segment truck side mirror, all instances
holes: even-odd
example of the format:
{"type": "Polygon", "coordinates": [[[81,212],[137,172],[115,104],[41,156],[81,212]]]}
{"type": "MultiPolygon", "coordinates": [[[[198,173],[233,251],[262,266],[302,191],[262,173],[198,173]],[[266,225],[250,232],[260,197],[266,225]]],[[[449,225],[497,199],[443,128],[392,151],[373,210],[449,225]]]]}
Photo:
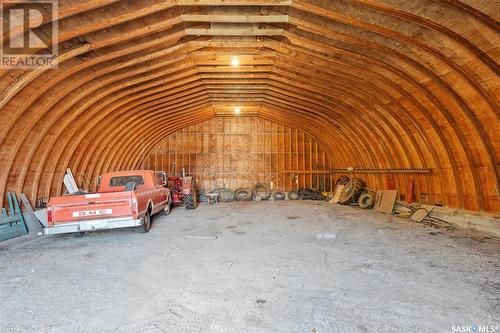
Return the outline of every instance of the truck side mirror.
{"type": "Polygon", "coordinates": [[[97,187],[100,187],[102,179],[102,176],[98,176],[97,179],[97,187]]]}

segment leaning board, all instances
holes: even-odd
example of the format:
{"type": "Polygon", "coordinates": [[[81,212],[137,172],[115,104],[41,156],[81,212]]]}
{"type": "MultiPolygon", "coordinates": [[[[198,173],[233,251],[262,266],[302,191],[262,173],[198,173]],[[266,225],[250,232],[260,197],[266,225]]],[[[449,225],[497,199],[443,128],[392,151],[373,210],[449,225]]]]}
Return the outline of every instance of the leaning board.
{"type": "Polygon", "coordinates": [[[397,195],[397,190],[379,190],[381,191],[377,191],[377,196],[376,194],[374,209],[380,212],[389,213],[387,214],[392,213],[396,199],[397,195]]]}

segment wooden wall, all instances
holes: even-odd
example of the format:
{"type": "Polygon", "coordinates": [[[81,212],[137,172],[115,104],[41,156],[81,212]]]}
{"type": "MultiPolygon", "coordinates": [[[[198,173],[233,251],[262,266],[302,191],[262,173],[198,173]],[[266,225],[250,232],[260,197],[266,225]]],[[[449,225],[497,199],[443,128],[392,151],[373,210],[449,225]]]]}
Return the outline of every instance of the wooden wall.
{"type": "Polygon", "coordinates": [[[323,190],[330,190],[330,175],[311,173],[311,170],[323,170],[331,168],[331,163],[327,160],[325,152],[315,138],[301,130],[257,117],[216,117],[216,118],[182,129],[168,136],[154,148],[143,166],[155,170],[163,170],[169,173],[180,172],[183,167],[187,174],[193,175],[199,180],[197,185],[208,190],[224,186],[233,189],[241,187],[251,187],[258,182],[272,183],[275,190],[287,190],[297,187],[312,187],[323,190]]]}

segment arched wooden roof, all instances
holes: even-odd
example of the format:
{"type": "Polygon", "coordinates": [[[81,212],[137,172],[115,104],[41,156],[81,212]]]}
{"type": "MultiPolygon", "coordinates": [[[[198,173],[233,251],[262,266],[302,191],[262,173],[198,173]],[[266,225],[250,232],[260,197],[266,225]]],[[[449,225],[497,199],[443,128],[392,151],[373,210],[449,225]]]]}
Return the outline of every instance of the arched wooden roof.
{"type": "Polygon", "coordinates": [[[7,190],[27,193],[33,199],[59,192],[62,177],[67,166],[91,179],[103,171],[137,167],[155,144],[173,131],[210,118],[220,109],[235,106],[258,108],[261,117],[291,125],[315,134],[327,148],[338,167],[381,168],[432,168],[435,175],[432,186],[440,192],[445,205],[476,210],[500,211],[499,195],[499,68],[498,7],[490,0],[418,0],[272,1],[60,0],[59,5],[59,54],[57,70],[1,70],[0,82],[0,196],[7,190]],[[231,67],[231,57],[239,56],[240,67],[231,67]]]}

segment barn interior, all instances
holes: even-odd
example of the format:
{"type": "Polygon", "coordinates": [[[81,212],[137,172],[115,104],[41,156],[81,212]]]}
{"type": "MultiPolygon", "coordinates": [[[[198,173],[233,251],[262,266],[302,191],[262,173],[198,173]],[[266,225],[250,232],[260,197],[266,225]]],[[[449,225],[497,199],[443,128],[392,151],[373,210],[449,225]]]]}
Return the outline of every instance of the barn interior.
{"type": "Polygon", "coordinates": [[[465,327],[500,329],[498,310],[500,306],[500,211],[499,6],[495,1],[483,0],[248,0],[48,0],[32,1],[6,0],[2,3],[2,44],[0,78],[0,207],[4,208],[0,217],[0,261],[0,299],[0,330],[36,332],[103,331],[144,332],[386,332],[451,331],[465,327]],[[73,235],[46,235],[38,211],[46,212],[53,198],[68,196],[65,180],[69,170],[78,191],[99,192],[99,176],[111,172],[146,170],[164,173],[167,179],[191,177],[196,210],[174,207],[172,214],[152,216],[151,232],[142,235],[128,228],[73,235]],[[35,37],[44,45],[25,49],[24,58],[50,59],[50,65],[12,63],[12,44],[35,37]],[[381,208],[384,193],[394,194],[388,210],[381,208]],[[362,195],[372,201],[373,209],[361,209],[362,195]],[[26,14],[14,20],[15,9],[26,14]],[[225,201],[223,193],[234,193],[234,197],[225,201]],[[213,192],[218,202],[209,204],[213,192]],[[263,197],[256,186],[268,191],[263,197]]]}

